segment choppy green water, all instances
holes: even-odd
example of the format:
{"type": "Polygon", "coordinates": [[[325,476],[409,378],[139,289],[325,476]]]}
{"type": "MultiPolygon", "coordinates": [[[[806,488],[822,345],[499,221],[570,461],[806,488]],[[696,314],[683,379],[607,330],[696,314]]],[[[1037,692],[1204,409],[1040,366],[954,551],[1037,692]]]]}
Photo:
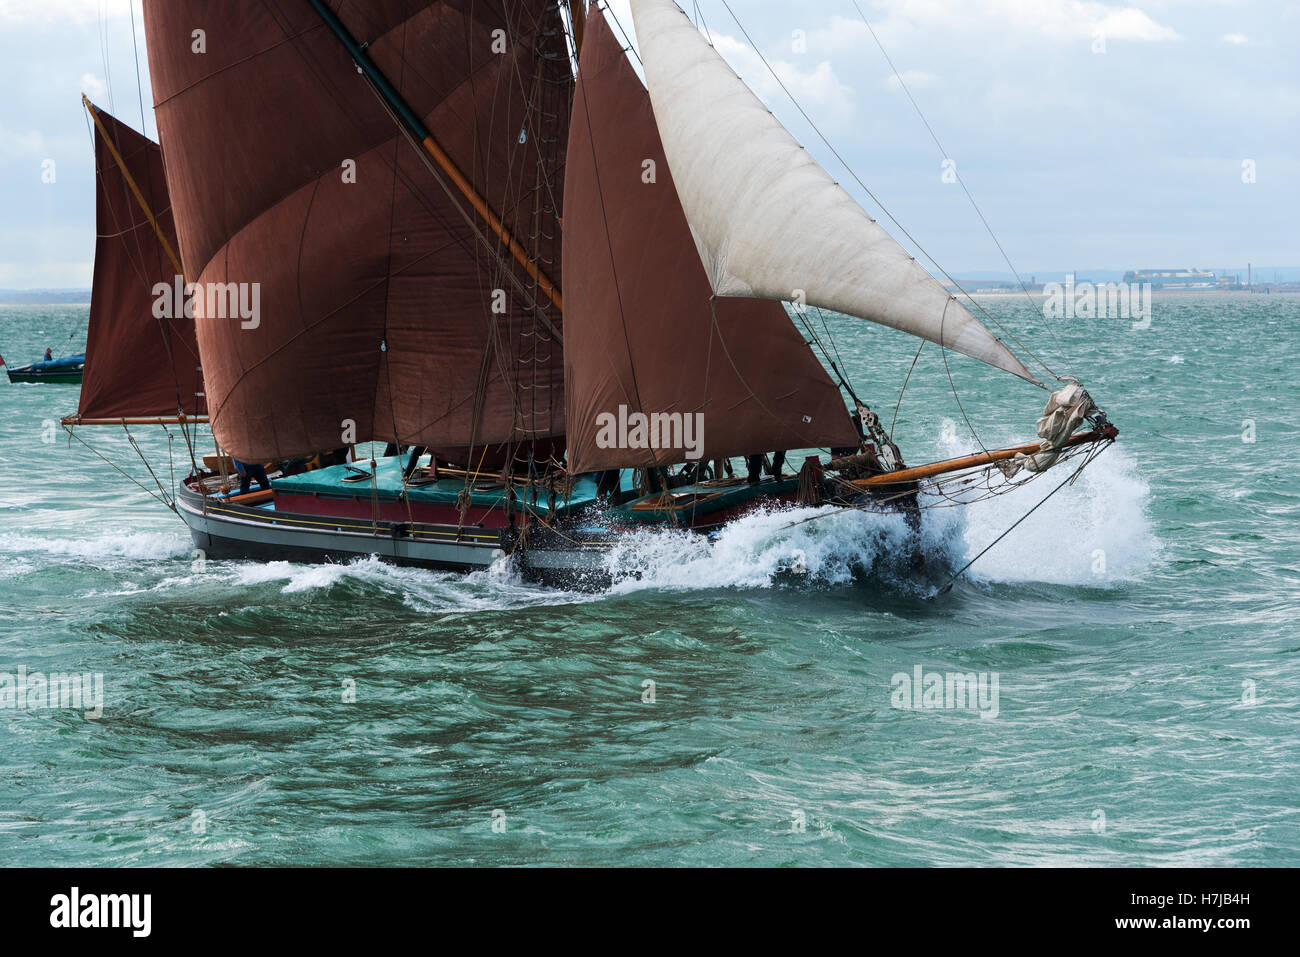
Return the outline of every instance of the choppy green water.
{"type": "MultiPolygon", "coordinates": [[[[601,595],[556,594],[495,574],[467,578],[361,562],[349,567],[192,561],[187,533],[172,514],[52,429],[75,404],[76,386],[0,384],[0,672],[103,673],[106,705],[98,721],[71,710],[0,709],[0,863],[9,864],[997,864],[1298,864],[1299,501],[1296,479],[1300,300],[1286,297],[1157,297],[1149,331],[1120,320],[1080,320],[1033,328],[1026,303],[995,299],[985,305],[1090,388],[1122,430],[1121,442],[982,560],[947,597],[925,601],[926,586],[883,559],[889,520],[853,514],[789,527],[792,515],[759,516],[730,531],[712,552],[661,542],[619,559],[644,574],[601,595]],[[998,676],[997,714],[891,707],[894,675],[916,669],[998,676]]],[[[910,462],[973,448],[936,350],[919,362],[899,417],[898,436],[910,462]]],[[[1030,438],[1043,395],[1020,382],[954,358],[956,386],[985,443],[1030,438]]],[[[990,504],[930,514],[931,567],[959,567],[1057,483],[1052,477],[990,504]]],[[[836,338],[858,388],[888,418],[914,349],[901,335],[837,319],[836,338]]],[[[17,365],[84,324],[85,308],[0,307],[0,350],[17,365]]],[[[87,439],[130,463],[120,432],[86,430],[87,439]]],[[[166,440],[147,434],[154,461],[166,462],[166,440]]]]}

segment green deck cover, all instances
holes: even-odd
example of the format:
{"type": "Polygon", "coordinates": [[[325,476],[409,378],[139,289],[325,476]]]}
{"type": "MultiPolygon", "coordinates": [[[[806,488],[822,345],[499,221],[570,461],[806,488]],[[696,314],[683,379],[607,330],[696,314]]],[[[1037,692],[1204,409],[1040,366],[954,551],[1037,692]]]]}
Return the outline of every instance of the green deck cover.
{"type": "MultiPolygon", "coordinates": [[[[369,499],[373,493],[382,501],[397,501],[402,488],[402,457],[392,456],[378,459],[376,465],[377,481],[342,482],[348,467],[339,465],[272,480],[273,489],[281,493],[369,499]]],[[[758,497],[797,491],[798,478],[789,478],[779,483],[765,482],[759,487],[742,483],[720,489],[693,485],[672,489],[674,497],[696,495],[701,499],[695,510],[696,518],[731,508],[758,497]]],[[[689,508],[678,511],[633,509],[634,500],[606,510],[602,519],[617,525],[672,524],[691,519],[689,508]]],[[[407,491],[410,502],[455,506],[462,490],[466,487],[464,477],[459,475],[421,486],[408,486],[407,491]]],[[[567,505],[561,500],[557,502],[556,515],[569,514],[593,503],[596,493],[596,476],[588,474],[577,479],[567,505]]],[[[481,480],[470,487],[472,504],[476,507],[492,507],[502,504],[505,488],[484,488],[498,483],[494,480],[481,480]]],[[[622,470],[621,487],[624,494],[633,493],[632,470],[622,470]]],[[[548,506],[545,489],[539,491],[537,507],[544,512],[548,506]]],[[[516,486],[517,502],[521,502],[524,490],[516,486]]]]}
{"type": "MultiPolygon", "coordinates": [[[[273,480],[273,488],[280,493],[352,498],[356,496],[368,498],[375,493],[381,501],[397,501],[402,488],[402,459],[399,455],[376,459],[376,479],[351,482],[341,481],[348,473],[346,465],[338,465],[273,480]]],[[[407,487],[407,496],[412,503],[455,505],[461,492],[466,486],[464,476],[442,478],[439,482],[407,487]]],[[[578,477],[566,508],[562,500],[557,502],[557,515],[588,505],[595,499],[596,487],[595,476],[586,475],[578,477]]],[[[483,488],[498,483],[492,480],[482,480],[470,486],[472,503],[475,507],[489,507],[500,504],[505,494],[505,488],[483,488]]],[[[547,491],[541,488],[538,494],[538,507],[544,511],[547,506],[547,491]]],[[[623,473],[624,489],[631,489],[631,471],[623,473]]],[[[516,486],[516,500],[521,500],[525,490],[516,486]]],[[[366,468],[361,462],[355,467],[366,468]]]]}

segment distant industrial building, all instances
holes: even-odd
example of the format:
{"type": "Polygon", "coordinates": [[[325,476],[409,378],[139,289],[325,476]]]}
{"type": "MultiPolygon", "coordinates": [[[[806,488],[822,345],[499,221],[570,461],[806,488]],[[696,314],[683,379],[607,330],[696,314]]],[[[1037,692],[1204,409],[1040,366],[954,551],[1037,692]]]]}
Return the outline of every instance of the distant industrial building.
{"type": "Polygon", "coordinates": [[[1213,289],[1221,284],[1214,272],[1194,269],[1150,269],[1130,271],[1124,274],[1124,283],[1150,283],[1153,289],[1213,289]]]}

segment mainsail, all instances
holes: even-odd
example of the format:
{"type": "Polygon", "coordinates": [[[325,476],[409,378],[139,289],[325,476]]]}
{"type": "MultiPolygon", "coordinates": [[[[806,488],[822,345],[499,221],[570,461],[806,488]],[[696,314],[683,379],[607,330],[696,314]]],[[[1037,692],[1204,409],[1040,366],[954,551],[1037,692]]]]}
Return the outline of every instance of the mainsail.
{"type": "Polygon", "coordinates": [[[96,169],[96,247],[87,340],[87,357],[77,414],[70,422],[141,417],[200,416],[206,414],[193,318],[156,316],[154,287],[161,282],[171,287],[176,270],[172,260],[177,244],[160,146],[86,101],[94,117],[96,169]],[[158,229],[148,220],[152,214],[158,229]]]}
{"type": "Polygon", "coordinates": [[[649,97],[601,13],[593,8],[584,35],[568,148],[564,215],[565,363],[570,472],[633,466],[659,466],[685,460],[684,449],[601,447],[598,417],[637,414],[662,416],[703,414],[702,455],[709,458],[770,450],[858,444],[841,395],[779,302],[753,299],[713,299],[660,142],[649,97]]]}
{"type": "Polygon", "coordinates": [[[638,44],[665,154],[710,284],[718,295],[798,300],[899,329],[1037,383],[1025,366],[879,226],[808,154],[734,72],[672,0],[630,0],[638,44]]]}
{"type": "MultiPolygon", "coordinates": [[[[485,235],[479,215],[443,172],[433,169],[311,4],[251,0],[145,0],[145,19],[155,102],[187,280],[198,283],[198,334],[214,431],[222,446],[244,459],[270,459],[371,439],[449,446],[525,441],[564,433],[560,316],[526,269],[485,235]],[[235,303],[258,304],[257,315],[213,315],[213,304],[235,303]]],[[[555,0],[461,0],[353,3],[327,3],[467,181],[547,275],[559,275],[564,151],[573,80],[555,0]]]]}

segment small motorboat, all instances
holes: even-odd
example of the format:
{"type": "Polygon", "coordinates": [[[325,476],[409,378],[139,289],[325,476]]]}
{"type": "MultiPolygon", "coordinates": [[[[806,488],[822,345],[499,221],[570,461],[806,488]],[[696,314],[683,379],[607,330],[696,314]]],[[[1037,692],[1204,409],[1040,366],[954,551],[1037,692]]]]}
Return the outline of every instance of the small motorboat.
{"type": "Polygon", "coordinates": [[[0,364],[6,365],[6,371],[11,382],[30,382],[81,383],[86,355],[83,353],[39,361],[23,366],[14,368],[4,363],[3,357],[0,357],[0,364]]]}

